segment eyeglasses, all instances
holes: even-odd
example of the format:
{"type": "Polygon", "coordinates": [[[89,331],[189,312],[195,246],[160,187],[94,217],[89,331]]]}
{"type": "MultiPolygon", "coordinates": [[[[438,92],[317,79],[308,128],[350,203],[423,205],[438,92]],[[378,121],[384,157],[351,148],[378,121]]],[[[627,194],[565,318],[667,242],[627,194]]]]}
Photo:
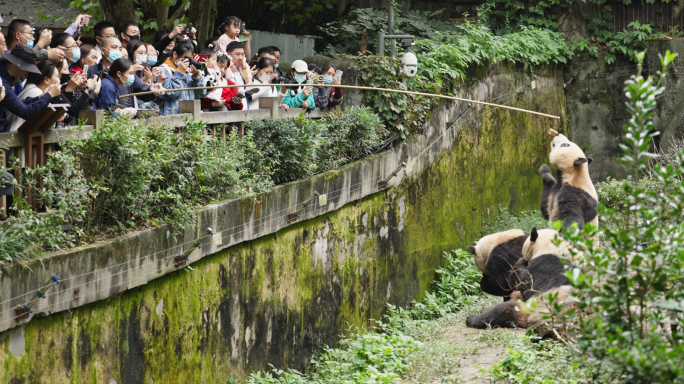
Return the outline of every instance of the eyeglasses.
{"type": "Polygon", "coordinates": [[[30,34],[31,37],[35,37],[35,35],[34,31],[30,31],[32,32],[19,32],[23,35],[28,34],[30,34]]]}

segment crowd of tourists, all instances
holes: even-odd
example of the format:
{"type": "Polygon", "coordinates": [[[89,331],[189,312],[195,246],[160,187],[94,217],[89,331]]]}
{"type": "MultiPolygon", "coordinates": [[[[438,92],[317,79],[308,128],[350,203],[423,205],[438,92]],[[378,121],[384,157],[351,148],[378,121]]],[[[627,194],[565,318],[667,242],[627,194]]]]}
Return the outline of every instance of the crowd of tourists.
{"type": "Polygon", "coordinates": [[[166,115],[178,113],[180,101],[200,99],[202,111],[218,111],[258,109],[260,97],[281,97],[281,108],[325,109],[342,102],[342,89],[323,85],[341,85],[341,72],[331,65],[322,68],[299,59],[292,62],[288,72],[279,68],[281,49],[275,46],[260,47],[253,57],[248,32],[239,18],[233,16],[226,18],[217,31],[219,35],[210,38],[202,45],[196,39],[196,29],[190,24],[179,24],[171,30],[161,30],[146,38],[141,38],[141,27],[132,20],[117,25],[105,20],[93,24],[94,44],[81,43],[81,29],[90,24],[90,15],[80,15],[64,32],[54,34],[48,29],[39,30],[32,27],[30,21],[15,19],[9,24],[7,37],[0,33],[0,76],[2,83],[0,94],[0,132],[12,132],[51,103],[66,104],[69,108],[58,124],[76,125],[80,110],[101,109],[113,114],[135,116],[144,111],[166,115]],[[225,85],[241,85],[235,88],[195,89],[225,85]],[[273,84],[271,86],[248,87],[253,84],[273,84]],[[284,88],[283,84],[300,85],[284,88]],[[143,95],[124,96],[147,92],[143,95]]]}

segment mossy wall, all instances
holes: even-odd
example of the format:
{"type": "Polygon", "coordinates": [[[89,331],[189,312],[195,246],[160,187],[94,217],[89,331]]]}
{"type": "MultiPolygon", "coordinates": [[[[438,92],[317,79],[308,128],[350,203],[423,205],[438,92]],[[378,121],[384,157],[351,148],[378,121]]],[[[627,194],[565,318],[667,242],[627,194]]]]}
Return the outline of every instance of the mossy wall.
{"type": "MultiPolygon", "coordinates": [[[[397,187],[382,191],[328,214],[286,228],[272,235],[240,244],[194,263],[191,270],[177,271],[111,299],[33,321],[22,327],[4,333],[0,351],[1,383],[115,383],[226,383],[231,376],[242,380],[252,371],[268,369],[268,365],[304,369],[310,356],[324,344],[335,345],[338,335],[352,328],[369,326],[369,319],[381,319],[387,302],[404,307],[427,291],[442,260],[442,251],[462,247],[479,237],[482,220],[496,214],[501,206],[514,210],[536,209],[542,185],[537,168],[547,160],[550,140],[546,132],[554,124],[551,120],[499,109],[465,122],[455,136],[453,150],[441,153],[419,176],[405,180],[397,187]]],[[[514,105],[564,116],[565,98],[561,87],[550,87],[545,91],[516,101],[514,105]]],[[[525,77],[500,77],[496,93],[506,93],[519,86],[525,77]]],[[[467,93],[477,94],[482,82],[466,85],[467,93]]],[[[566,131],[563,122],[557,129],[566,131]]]]}

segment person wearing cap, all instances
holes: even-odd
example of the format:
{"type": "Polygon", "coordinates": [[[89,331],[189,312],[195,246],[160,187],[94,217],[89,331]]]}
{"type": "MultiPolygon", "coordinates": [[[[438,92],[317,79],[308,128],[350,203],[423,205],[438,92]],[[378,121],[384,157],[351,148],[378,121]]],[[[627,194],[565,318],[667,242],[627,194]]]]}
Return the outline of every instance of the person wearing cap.
{"type": "MultiPolygon", "coordinates": [[[[33,49],[25,44],[16,44],[10,53],[4,52],[0,54],[5,60],[0,63],[0,78],[5,89],[11,89],[11,87],[24,81],[29,73],[41,74],[36,64],[38,58],[33,49]]],[[[52,84],[47,88],[45,93],[38,97],[31,97],[21,100],[13,92],[6,92],[5,98],[0,103],[0,132],[6,132],[10,126],[7,117],[7,113],[12,113],[24,119],[29,119],[33,117],[40,111],[47,106],[52,99],[60,94],[60,89],[59,84],[52,84]]]]}
{"type": "MultiPolygon", "coordinates": [[[[311,86],[301,86],[296,88],[288,87],[282,87],[282,91],[285,95],[282,101],[281,107],[286,109],[291,108],[296,108],[315,109],[315,102],[313,96],[313,90],[311,86]]],[[[289,76],[297,83],[302,84],[307,81],[308,68],[307,63],[302,60],[295,60],[292,64],[292,68],[289,76]]]]}

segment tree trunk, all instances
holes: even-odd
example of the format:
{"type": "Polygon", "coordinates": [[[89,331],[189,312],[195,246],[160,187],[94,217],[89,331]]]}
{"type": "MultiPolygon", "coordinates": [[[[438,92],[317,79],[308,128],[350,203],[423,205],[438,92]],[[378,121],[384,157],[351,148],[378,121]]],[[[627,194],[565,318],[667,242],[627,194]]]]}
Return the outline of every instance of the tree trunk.
{"type": "Polygon", "coordinates": [[[135,20],[134,5],[133,0],[100,0],[100,5],[104,19],[113,23],[117,28],[120,23],[124,21],[135,20]]]}
{"type": "Polygon", "coordinates": [[[156,0],[156,12],[157,24],[159,28],[159,29],[163,29],[168,19],[168,15],[169,7],[165,5],[163,0],[156,0]]]}
{"type": "Polygon", "coordinates": [[[216,33],[214,29],[215,16],[217,12],[217,0],[194,0],[189,10],[189,20],[197,30],[197,40],[202,47],[208,38],[212,36],[216,33]]]}

